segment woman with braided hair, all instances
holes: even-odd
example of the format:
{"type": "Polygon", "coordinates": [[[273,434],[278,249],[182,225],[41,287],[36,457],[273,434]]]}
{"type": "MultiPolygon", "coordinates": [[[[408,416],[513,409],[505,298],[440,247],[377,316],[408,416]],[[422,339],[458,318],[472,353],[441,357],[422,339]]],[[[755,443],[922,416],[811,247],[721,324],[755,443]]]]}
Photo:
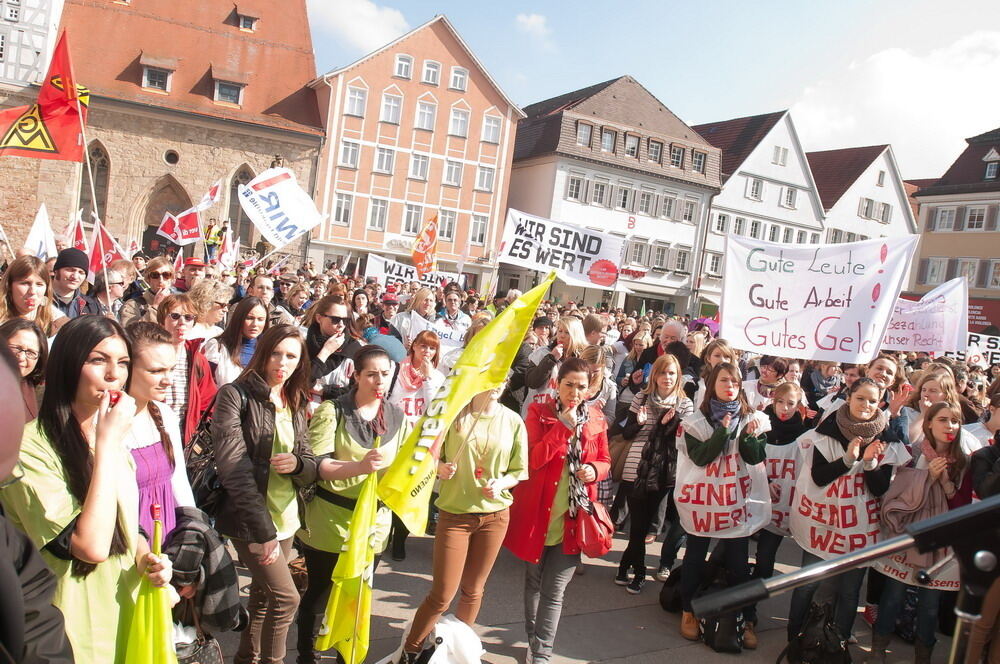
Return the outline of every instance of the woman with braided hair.
{"type": "Polygon", "coordinates": [[[175,508],[184,506],[191,507],[195,505],[185,466],[178,415],[163,401],[171,384],[170,373],[177,360],[172,337],[163,327],[149,322],[136,322],[126,328],[132,343],[132,367],[126,390],[136,403],[136,411],[130,432],[125,441],[136,465],[136,478],[139,490],[139,523],[150,534],[153,528],[150,506],[157,503],[162,506],[163,537],[166,542],[176,525],[175,508]]]}

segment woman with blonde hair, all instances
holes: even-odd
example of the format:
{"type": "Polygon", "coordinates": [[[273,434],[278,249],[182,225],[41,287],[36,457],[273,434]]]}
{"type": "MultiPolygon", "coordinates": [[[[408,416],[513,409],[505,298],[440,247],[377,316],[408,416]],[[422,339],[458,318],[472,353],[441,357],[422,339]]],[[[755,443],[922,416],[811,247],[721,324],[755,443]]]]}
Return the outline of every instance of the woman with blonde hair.
{"type": "Polygon", "coordinates": [[[188,339],[212,339],[220,335],[224,331],[222,326],[227,313],[229,302],[233,296],[233,288],[218,280],[206,278],[198,282],[187,293],[196,310],[197,316],[196,322],[187,336],[188,339]]]}
{"type": "Polygon", "coordinates": [[[525,416],[531,403],[541,403],[547,397],[554,397],[557,391],[559,367],[565,359],[579,356],[583,349],[588,346],[581,321],[573,316],[563,316],[557,324],[555,338],[550,346],[537,349],[529,358],[532,365],[525,374],[525,384],[528,389],[526,398],[522,406],[522,416],[525,416]]]}
{"type": "MultiPolygon", "coordinates": [[[[670,354],[663,354],[654,362],[647,385],[632,401],[623,430],[626,439],[632,439],[625,461],[619,492],[625,492],[630,516],[629,543],[621,558],[615,584],[626,585],[629,593],[638,595],[646,581],[645,550],[646,540],[662,499],[673,487],[676,470],[677,452],[675,441],[678,425],[682,419],[694,411],[693,405],[683,392],[682,368],[676,357],[670,354]]],[[[672,567],[683,532],[671,500],[668,509],[672,524],[664,543],[664,552],[668,554],[659,567],[668,570],[672,567]]]]}
{"type": "Polygon", "coordinates": [[[915,385],[909,399],[900,414],[906,424],[901,428],[907,439],[903,441],[909,445],[915,445],[920,443],[924,440],[923,426],[925,414],[934,404],[942,401],[959,406],[960,402],[952,374],[948,370],[926,371],[915,385]]]}
{"type": "Polygon", "coordinates": [[[413,296],[407,309],[397,314],[391,322],[403,337],[404,345],[408,348],[418,333],[429,326],[434,319],[436,302],[433,291],[428,288],[420,288],[413,296]],[[416,317],[422,318],[424,320],[413,323],[416,317]]]}
{"type": "Polygon", "coordinates": [[[127,299],[121,310],[120,315],[123,326],[142,321],[155,323],[157,308],[163,300],[174,292],[172,286],[174,278],[173,264],[168,258],[161,256],[153,259],[148,262],[143,274],[148,287],[141,295],[127,299]]]}
{"type": "Polygon", "coordinates": [[[639,359],[645,349],[652,345],[653,341],[649,333],[640,331],[633,336],[630,350],[622,361],[616,376],[618,390],[617,411],[615,417],[615,422],[619,422],[625,416],[625,412],[635,396],[641,389],[641,384],[633,383],[631,379],[633,372],[640,368],[639,359]]]}
{"type": "Polygon", "coordinates": [[[0,281],[0,323],[16,318],[22,318],[36,323],[47,337],[51,337],[67,320],[64,314],[52,305],[52,291],[48,269],[43,261],[33,256],[23,256],[14,260],[9,266],[0,281]]]}

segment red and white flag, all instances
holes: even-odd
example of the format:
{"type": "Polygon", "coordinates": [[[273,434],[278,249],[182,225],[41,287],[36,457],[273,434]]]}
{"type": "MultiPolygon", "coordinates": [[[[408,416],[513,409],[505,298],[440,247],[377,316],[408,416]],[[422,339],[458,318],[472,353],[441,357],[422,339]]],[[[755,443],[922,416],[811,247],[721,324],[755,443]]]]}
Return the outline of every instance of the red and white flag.
{"type": "Polygon", "coordinates": [[[184,256],[182,250],[178,249],[175,259],[173,267],[175,277],[180,278],[182,271],[184,263],[184,256]]]}
{"type": "Polygon", "coordinates": [[[74,216],[64,234],[71,247],[81,250],[85,253],[89,253],[89,248],[87,242],[82,217],[82,208],[74,216]]]}
{"type": "Polygon", "coordinates": [[[436,253],[438,237],[438,217],[436,215],[428,220],[415,239],[412,251],[412,259],[419,278],[437,270],[437,262],[436,253]]]}
{"type": "Polygon", "coordinates": [[[218,254],[214,261],[225,269],[234,269],[240,252],[240,243],[239,238],[235,238],[231,228],[227,228],[222,240],[218,254]]]}
{"type": "Polygon", "coordinates": [[[203,211],[213,206],[221,199],[224,183],[224,182],[221,178],[211,186],[208,191],[197,205],[192,208],[192,210],[203,211]]]}
{"type": "Polygon", "coordinates": [[[175,216],[166,211],[157,233],[177,245],[184,246],[196,242],[201,236],[197,208],[191,208],[175,216]]]}
{"type": "Polygon", "coordinates": [[[112,262],[125,258],[125,253],[98,218],[95,223],[90,242],[91,249],[89,259],[88,281],[93,284],[96,274],[107,268],[112,262]]]}

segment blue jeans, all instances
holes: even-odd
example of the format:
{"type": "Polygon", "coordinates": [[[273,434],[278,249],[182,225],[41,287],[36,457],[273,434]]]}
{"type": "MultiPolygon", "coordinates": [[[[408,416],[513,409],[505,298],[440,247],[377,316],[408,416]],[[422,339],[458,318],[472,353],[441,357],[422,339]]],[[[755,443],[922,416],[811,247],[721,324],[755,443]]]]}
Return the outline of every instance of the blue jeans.
{"type": "MultiPolygon", "coordinates": [[[[932,646],[936,643],[936,631],[938,623],[938,612],[941,590],[917,586],[917,607],[916,638],[925,645],[932,646]]],[[[887,578],[885,583],[879,604],[877,619],[874,626],[874,632],[883,635],[891,634],[895,629],[897,618],[903,605],[907,585],[895,579],[887,578]]]]}
{"type": "MultiPolygon", "coordinates": [[[[846,639],[850,636],[857,613],[860,590],[864,580],[866,568],[861,568],[842,573],[837,576],[796,588],[792,594],[787,632],[789,641],[797,636],[803,626],[816,593],[816,602],[833,601],[835,623],[842,637],[846,639]]],[[[804,550],[802,562],[803,567],[822,559],[804,550]]]]}

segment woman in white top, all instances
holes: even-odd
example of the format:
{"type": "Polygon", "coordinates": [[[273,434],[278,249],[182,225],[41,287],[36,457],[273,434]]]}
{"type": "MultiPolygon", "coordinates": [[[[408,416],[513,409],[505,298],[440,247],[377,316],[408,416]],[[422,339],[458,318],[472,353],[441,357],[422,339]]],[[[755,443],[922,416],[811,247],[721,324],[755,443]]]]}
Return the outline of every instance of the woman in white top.
{"type": "Polygon", "coordinates": [[[223,331],[222,325],[228,310],[229,303],[233,296],[233,288],[216,279],[202,279],[187,292],[197,311],[197,319],[195,324],[187,335],[187,339],[212,339],[219,336],[223,331]]]}
{"type": "Polygon", "coordinates": [[[406,421],[412,426],[424,415],[427,407],[446,377],[438,368],[440,360],[440,341],[434,332],[426,330],[416,335],[411,345],[406,359],[399,364],[397,375],[388,397],[390,403],[400,408],[406,421]]]}
{"type": "Polygon", "coordinates": [[[408,348],[418,333],[428,328],[435,318],[435,298],[433,292],[428,288],[420,288],[413,296],[407,310],[399,313],[392,319],[391,324],[402,334],[404,346],[408,348]],[[414,323],[414,318],[424,319],[414,323]]]}
{"type": "Polygon", "coordinates": [[[788,361],[783,358],[774,356],[762,356],[758,363],[759,379],[744,381],[744,390],[748,401],[751,407],[757,410],[762,410],[771,403],[774,389],[783,382],[788,381],[787,373],[789,365],[788,361]]]}
{"type": "Polygon", "coordinates": [[[254,354],[258,337],[269,327],[270,321],[265,302],[257,297],[251,296],[241,300],[234,310],[224,331],[217,337],[209,340],[205,343],[204,350],[206,357],[213,367],[215,379],[218,386],[233,382],[243,371],[254,354]]]}

